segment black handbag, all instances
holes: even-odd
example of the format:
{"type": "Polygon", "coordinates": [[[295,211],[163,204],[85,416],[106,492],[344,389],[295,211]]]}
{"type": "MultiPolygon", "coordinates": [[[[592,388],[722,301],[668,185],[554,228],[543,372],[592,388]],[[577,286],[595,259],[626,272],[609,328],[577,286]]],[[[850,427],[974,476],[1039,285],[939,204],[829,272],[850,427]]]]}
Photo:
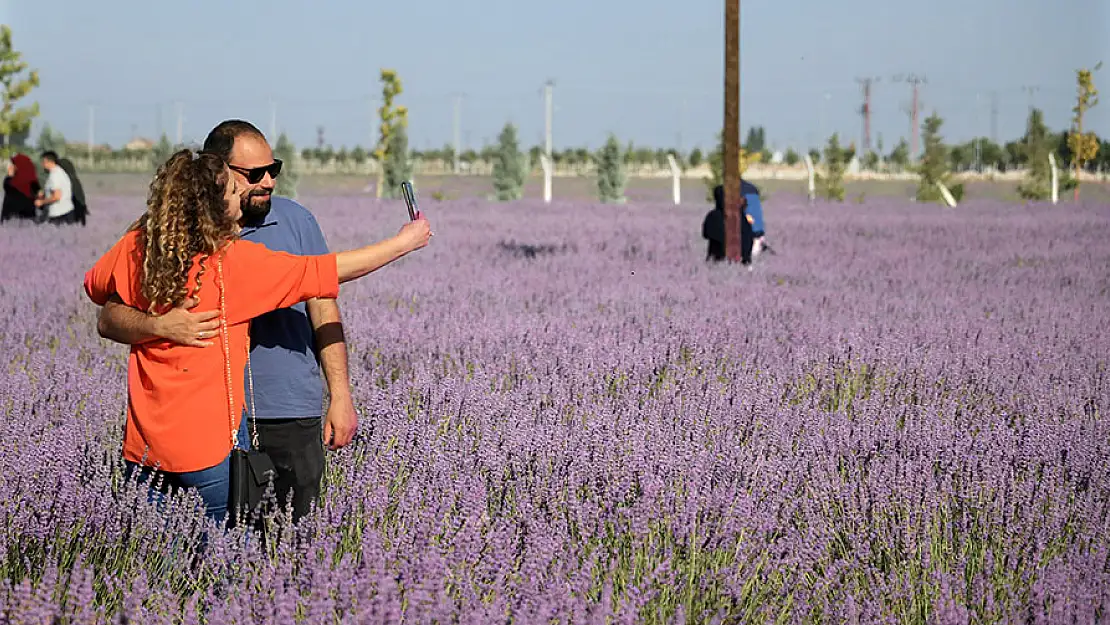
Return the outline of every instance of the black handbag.
{"type": "Polygon", "coordinates": [[[233,528],[250,518],[260,508],[267,488],[273,481],[276,471],[270,456],[263,451],[253,449],[248,451],[236,448],[231,451],[230,464],[230,478],[228,512],[228,526],[233,528]]]}
{"type": "Polygon", "coordinates": [[[243,523],[259,510],[267,489],[272,485],[276,475],[276,469],[270,457],[259,445],[255,412],[253,382],[248,343],[247,350],[247,364],[249,399],[249,425],[251,440],[251,450],[245,450],[238,447],[238,429],[234,424],[234,381],[232,374],[222,271],[222,263],[218,258],[217,263],[220,285],[220,309],[229,399],[229,423],[231,427],[230,479],[228,503],[227,526],[233,528],[243,523]]]}

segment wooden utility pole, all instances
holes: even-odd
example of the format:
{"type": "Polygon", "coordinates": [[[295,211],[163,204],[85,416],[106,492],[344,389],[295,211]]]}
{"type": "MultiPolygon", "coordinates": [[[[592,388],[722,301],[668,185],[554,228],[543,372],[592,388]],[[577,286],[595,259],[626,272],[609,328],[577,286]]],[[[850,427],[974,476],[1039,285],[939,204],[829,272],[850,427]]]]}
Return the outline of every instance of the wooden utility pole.
{"type": "Polygon", "coordinates": [[[741,208],[740,149],[740,32],[739,28],[740,0],[725,0],[725,51],[723,161],[724,211],[725,223],[725,256],[732,262],[741,261],[741,208]]]}

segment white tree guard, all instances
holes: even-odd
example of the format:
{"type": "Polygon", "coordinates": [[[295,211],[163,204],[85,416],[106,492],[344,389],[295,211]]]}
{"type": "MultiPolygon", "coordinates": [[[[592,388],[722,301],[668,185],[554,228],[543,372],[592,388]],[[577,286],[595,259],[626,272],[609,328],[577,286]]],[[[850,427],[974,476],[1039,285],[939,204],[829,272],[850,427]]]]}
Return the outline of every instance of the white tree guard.
{"type": "Polygon", "coordinates": [[[1054,205],[1058,203],[1059,195],[1059,187],[1058,170],[1055,158],[1053,153],[1049,152],[1048,157],[1051,173],[1051,200],[1054,205]]]}
{"type": "Polygon", "coordinates": [[[667,158],[672,177],[672,188],[673,202],[675,205],[679,205],[681,201],[681,170],[678,165],[675,158],[672,154],[668,154],[667,158]]]}
{"type": "Polygon", "coordinates": [[[804,154],[804,162],[807,168],[808,180],[808,195],[810,203],[814,202],[816,198],[815,175],[815,167],[809,154],[804,154]]]}
{"type": "Polygon", "coordinates": [[[941,182],[937,180],[937,185],[940,192],[947,205],[951,208],[957,207],[957,203],[947,187],[941,182]]]}
{"type": "Polygon", "coordinates": [[[552,163],[550,158],[545,154],[541,154],[540,161],[544,176],[544,184],[543,197],[545,203],[550,203],[552,195],[552,163]]]}

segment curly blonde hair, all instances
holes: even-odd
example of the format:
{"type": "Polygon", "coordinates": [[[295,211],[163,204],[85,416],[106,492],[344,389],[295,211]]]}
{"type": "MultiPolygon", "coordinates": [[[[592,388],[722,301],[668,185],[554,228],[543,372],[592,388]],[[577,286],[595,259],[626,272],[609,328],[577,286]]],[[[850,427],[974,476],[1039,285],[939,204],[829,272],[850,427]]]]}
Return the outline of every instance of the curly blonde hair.
{"type": "Polygon", "coordinates": [[[212,154],[198,153],[186,149],[173,154],[158,170],[150,186],[146,212],[129,228],[139,232],[139,250],[143,258],[139,275],[141,294],[150,303],[150,310],[159,312],[180,305],[189,294],[186,289],[189,273],[195,260],[201,267],[192,295],[199,291],[205,260],[223,249],[236,233],[235,222],[227,213],[226,186],[229,182],[229,171],[222,158],[212,154]]]}

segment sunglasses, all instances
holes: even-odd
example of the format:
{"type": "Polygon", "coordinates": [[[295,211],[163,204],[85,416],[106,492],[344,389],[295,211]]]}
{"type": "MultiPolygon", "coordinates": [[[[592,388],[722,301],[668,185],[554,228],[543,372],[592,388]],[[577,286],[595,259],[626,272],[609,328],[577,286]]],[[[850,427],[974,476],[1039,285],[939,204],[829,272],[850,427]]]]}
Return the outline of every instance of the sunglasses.
{"type": "Polygon", "coordinates": [[[272,163],[268,165],[252,168],[245,168],[232,165],[228,165],[229,169],[236,171],[244,175],[250,184],[256,184],[262,180],[267,173],[269,174],[272,179],[276,179],[280,173],[283,162],[279,159],[275,159],[272,163]]]}

